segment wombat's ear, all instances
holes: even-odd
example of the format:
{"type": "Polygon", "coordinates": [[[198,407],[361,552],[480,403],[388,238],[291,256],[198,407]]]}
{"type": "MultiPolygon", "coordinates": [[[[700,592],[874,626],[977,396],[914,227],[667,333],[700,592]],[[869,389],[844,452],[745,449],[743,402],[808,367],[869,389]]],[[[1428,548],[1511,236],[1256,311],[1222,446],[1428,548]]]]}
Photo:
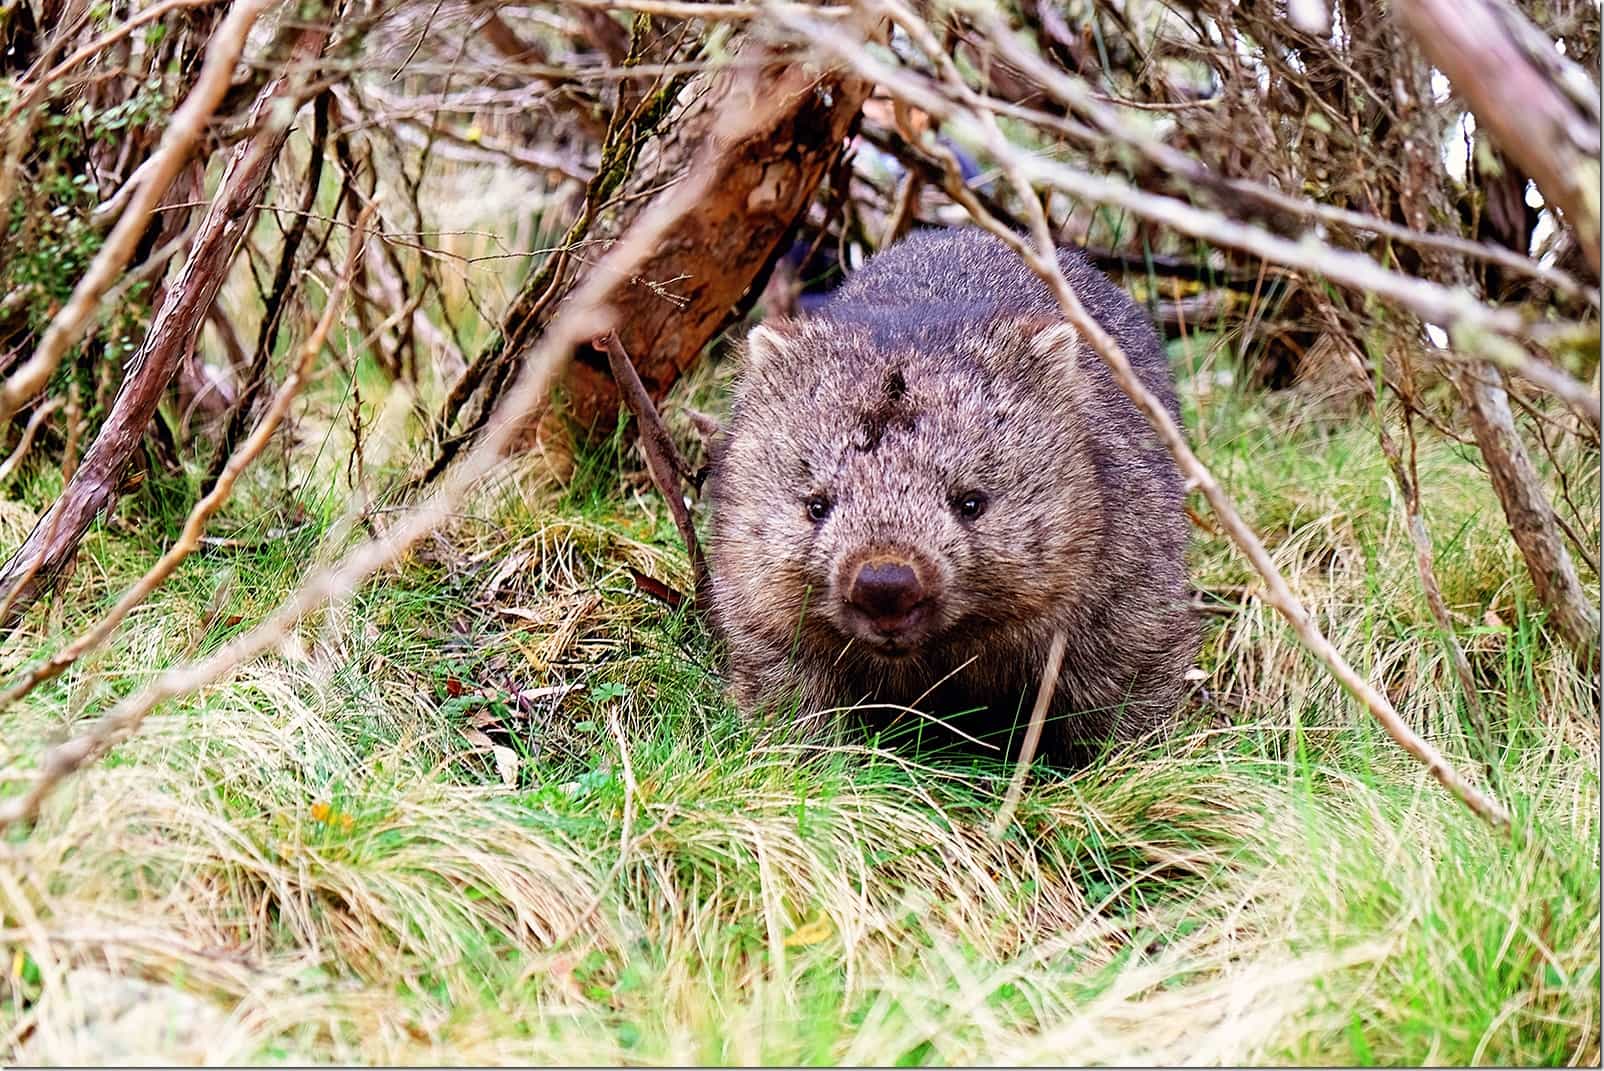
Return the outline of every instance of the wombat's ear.
{"type": "Polygon", "coordinates": [[[1080,352],[1084,343],[1081,334],[1070,324],[1059,319],[1036,318],[1022,322],[1020,326],[1029,339],[1030,353],[1036,358],[1043,377],[1047,382],[1064,381],[1078,373],[1080,352]]]}
{"type": "Polygon", "coordinates": [[[787,320],[760,323],[747,334],[745,342],[745,363],[748,368],[758,368],[774,360],[791,348],[793,333],[787,320]]]}

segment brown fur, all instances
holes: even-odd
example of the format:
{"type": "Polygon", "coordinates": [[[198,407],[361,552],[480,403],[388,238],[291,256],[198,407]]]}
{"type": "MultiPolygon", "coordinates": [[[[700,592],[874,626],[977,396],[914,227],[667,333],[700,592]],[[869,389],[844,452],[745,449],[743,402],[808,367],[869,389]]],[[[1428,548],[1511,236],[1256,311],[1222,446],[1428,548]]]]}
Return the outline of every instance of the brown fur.
{"type": "MultiPolygon", "coordinates": [[[[797,701],[804,716],[864,703],[918,707],[1005,748],[1022,732],[1054,630],[1064,629],[1069,642],[1042,746],[1049,758],[1076,763],[1107,738],[1129,738],[1172,723],[1196,639],[1186,603],[1181,475],[1147,423],[1059,312],[1046,287],[1002,242],[981,231],[920,232],[868,261],[814,316],[757,328],[713,467],[713,610],[727,645],[736,699],[746,708],[797,701]],[[885,653],[847,611],[847,589],[859,564],[885,553],[909,562],[939,605],[904,653],[885,653]],[[988,497],[983,514],[966,520],[955,503],[977,490],[988,497]],[[809,516],[810,495],[831,503],[823,521],[809,516]]],[[[1144,312],[1076,252],[1061,251],[1062,269],[1090,313],[1119,341],[1146,385],[1175,410],[1175,393],[1158,339],[1144,312]]]]}

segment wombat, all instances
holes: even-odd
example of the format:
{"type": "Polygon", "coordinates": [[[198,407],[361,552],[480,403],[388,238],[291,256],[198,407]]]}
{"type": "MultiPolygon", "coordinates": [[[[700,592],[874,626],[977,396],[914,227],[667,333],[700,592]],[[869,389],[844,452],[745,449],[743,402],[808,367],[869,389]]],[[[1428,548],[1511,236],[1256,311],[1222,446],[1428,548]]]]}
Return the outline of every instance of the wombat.
{"type": "MultiPolygon", "coordinates": [[[[872,257],[810,317],[764,324],[751,331],[729,418],[712,457],[712,611],[728,650],[734,697],[746,709],[769,705],[823,720],[856,705],[872,725],[900,719],[925,742],[977,740],[1007,756],[1023,737],[1055,630],[1064,630],[1068,643],[1038,753],[1061,764],[1081,764],[1109,739],[1130,739],[1173,723],[1196,638],[1186,590],[1183,479],[1151,427],[1061,313],[1045,284],[998,237],[974,229],[923,231],[872,257]]],[[[1139,376],[1179,421],[1174,385],[1155,331],[1145,312],[1077,252],[1065,249],[1058,260],[1083,305],[1121,345],[1139,376]]]]}

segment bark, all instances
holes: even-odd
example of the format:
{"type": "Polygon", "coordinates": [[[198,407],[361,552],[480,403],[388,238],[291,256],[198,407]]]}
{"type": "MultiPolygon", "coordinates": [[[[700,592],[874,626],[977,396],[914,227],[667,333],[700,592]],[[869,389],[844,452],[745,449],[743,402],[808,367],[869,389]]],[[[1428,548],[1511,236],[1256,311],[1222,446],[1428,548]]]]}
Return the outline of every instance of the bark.
{"type": "MultiPolygon", "coordinates": [[[[707,345],[755,299],[820,182],[842,150],[871,86],[840,70],[812,74],[781,57],[760,78],[777,106],[718,159],[719,173],[709,195],[670,229],[646,263],[630,278],[617,280],[607,302],[619,312],[618,336],[652,399],[659,402],[707,345]]],[[[607,248],[655,203],[669,196],[716,131],[720,93],[710,91],[714,74],[698,77],[681,96],[691,102],[664,121],[620,182],[608,191],[592,225],[577,224],[565,244],[572,249],[582,239],[590,250],[607,248]]],[[[447,403],[444,415],[462,430],[445,442],[424,481],[438,475],[476,431],[502,391],[519,356],[538,338],[566,295],[584,280],[598,259],[593,250],[581,257],[558,254],[555,269],[537,272],[511,305],[500,340],[472,366],[447,403]]],[[[605,351],[582,345],[564,381],[567,414],[582,434],[611,429],[621,402],[605,351]]],[[[607,184],[612,169],[605,160],[589,195],[595,204],[597,184],[607,184]]]]}
{"type": "MultiPolygon", "coordinates": [[[[5,612],[0,613],[0,629],[9,627],[31,602],[53,585],[76,554],[78,545],[94,519],[114,504],[123,474],[213,304],[240,243],[257,218],[258,204],[271,176],[273,164],[289,133],[289,125],[269,121],[235,149],[216,194],[204,217],[180,276],[167,290],[145,340],[133,359],[104,424],[63,492],[0,571],[0,592],[6,592],[5,612]]],[[[328,39],[329,27],[312,27],[298,32],[287,63],[290,70],[317,57],[328,39]]],[[[270,108],[291,91],[288,77],[273,80],[261,91],[252,112],[252,122],[267,116],[270,108]]]]}
{"type": "MultiPolygon", "coordinates": [[[[618,336],[654,401],[659,401],[710,341],[734,319],[748,294],[755,296],[822,178],[840,152],[870,86],[837,73],[810,80],[797,68],[785,68],[773,74],[773,92],[784,96],[785,106],[746,145],[722,158],[722,172],[710,196],[670,234],[636,277],[615,291],[612,299],[621,312],[618,336]]],[[[582,349],[566,380],[569,414],[584,428],[609,426],[620,400],[604,354],[582,349]]],[[[683,175],[719,117],[713,109],[703,107],[682,119],[659,153],[633,174],[626,188],[656,188],[674,176],[683,175]]],[[[629,225],[619,217],[616,227],[629,225]]]]}
{"type": "Polygon", "coordinates": [[[1547,200],[1561,210],[1580,242],[1595,277],[1600,272],[1600,116],[1598,90],[1582,69],[1555,51],[1553,42],[1518,10],[1503,0],[1405,0],[1398,8],[1404,23],[1433,64],[1447,75],[1454,88],[1504,152],[1535,181],[1547,200]]]}
{"type": "Polygon", "coordinates": [[[1499,370],[1484,364],[1456,367],[1453,374],[1457,388],[1466,403],[1473,430],[1512,533],[1530,572],[1536,593],[1549,612],[1551,621],[1585,666],[1593,669],[1598,653],[1599,616],[1581,584],[1556,522],[1555,514],[1542,489],[1542,482],[1517,432],[1499,370]]]}

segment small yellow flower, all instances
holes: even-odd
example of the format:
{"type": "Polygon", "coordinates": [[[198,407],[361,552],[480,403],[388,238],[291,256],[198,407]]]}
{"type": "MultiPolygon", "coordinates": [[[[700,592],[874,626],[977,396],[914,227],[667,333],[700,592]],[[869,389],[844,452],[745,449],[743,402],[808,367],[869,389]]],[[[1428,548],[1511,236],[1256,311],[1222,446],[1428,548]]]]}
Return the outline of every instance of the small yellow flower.
{"type": "Polygon", "coordinates": [[[328,802],[320,801],[313,804],[310,810],[311,816],[316,822],[326,822],[332,814],[332,807],[328,802]]]}

